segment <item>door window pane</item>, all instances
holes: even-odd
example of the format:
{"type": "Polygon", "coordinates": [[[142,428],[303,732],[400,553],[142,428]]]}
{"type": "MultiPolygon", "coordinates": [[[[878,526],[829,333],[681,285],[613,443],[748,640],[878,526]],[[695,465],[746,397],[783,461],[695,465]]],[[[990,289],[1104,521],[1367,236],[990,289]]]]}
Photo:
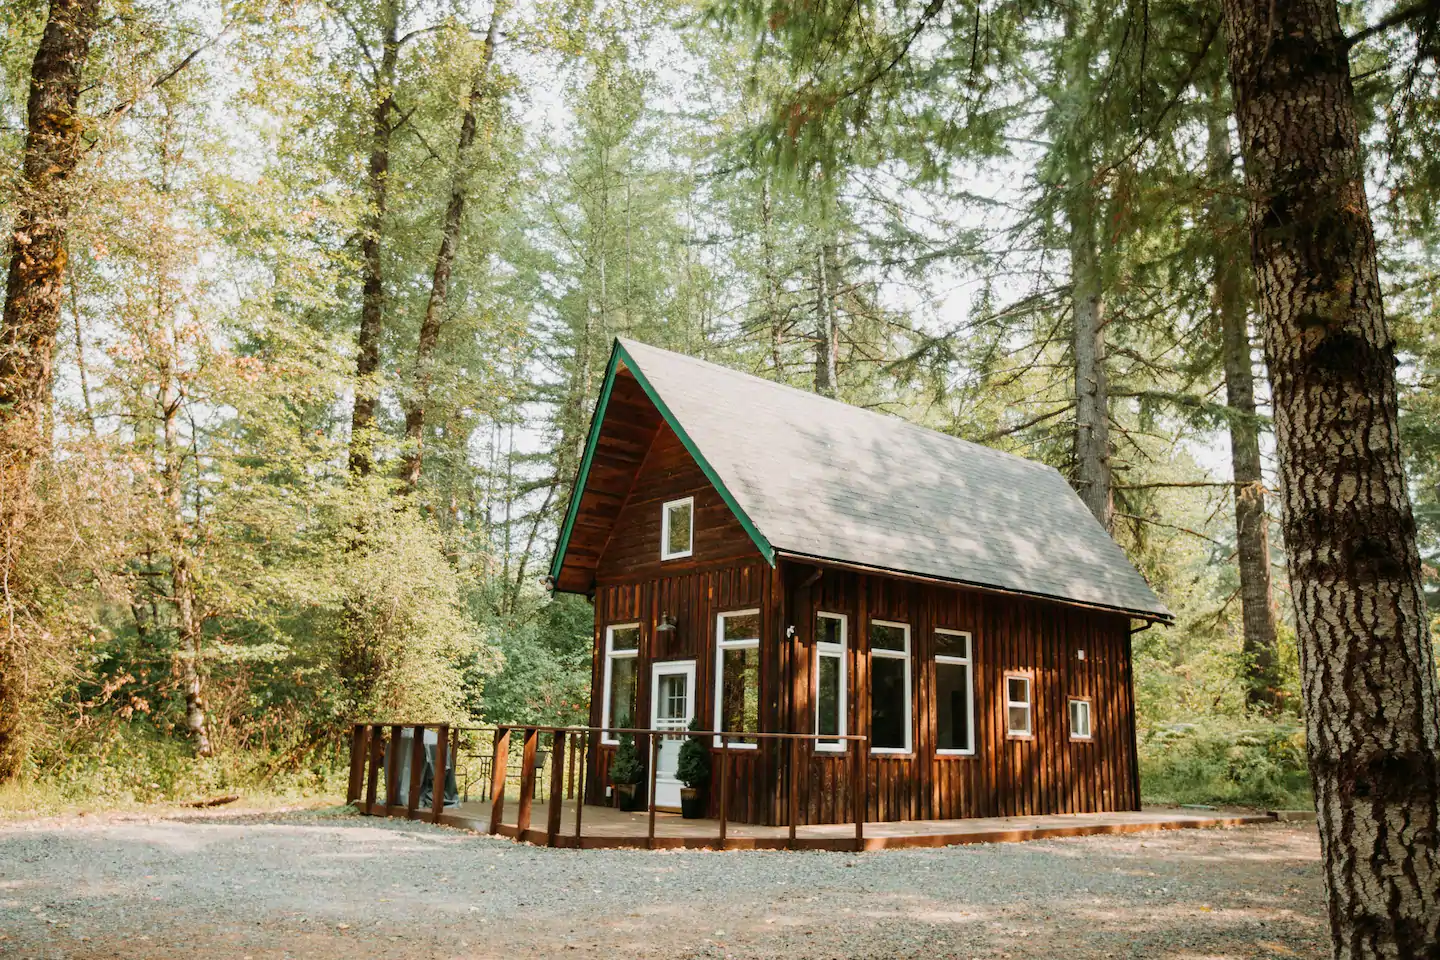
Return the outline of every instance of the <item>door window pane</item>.
{"type": "Polygon", "coordinates": [[[908,693],[905,676],[905,660],[900,658],[874,657],[871,663],[871,748],[903,749],[907,748],[908,708],[908,693]]]}
{"type": "Polygon", "coordinates": [[[661,676],[660,718],[667,720],[685,719],[687,713],[688,691],[688,679],[686,675],[670,674],[661,676]]]}
{"type": "Polygon", "coordinates": [[[970,668],[968,664],[936,662],[937,718],[937,747],[941,750],[967,751],[972,749],[970,725],[970,668]]]}

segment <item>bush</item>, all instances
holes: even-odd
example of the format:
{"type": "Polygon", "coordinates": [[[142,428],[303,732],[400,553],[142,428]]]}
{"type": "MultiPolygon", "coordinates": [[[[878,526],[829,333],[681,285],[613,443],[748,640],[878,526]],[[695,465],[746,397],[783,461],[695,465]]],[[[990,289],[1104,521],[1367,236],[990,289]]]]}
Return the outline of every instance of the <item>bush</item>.
{"type": "MultiPolygon", "coordinates": [[[[681,745],[677,761],[676,776],[686,787],[694,789],[707,782],[710,776],[710,754],[701,737],[691,736],[681,745]]],[[[692,731],[700,728],[698,718],[689,724],[692,731]]]]}
{"type": "Polygon", "coordinates": [[[1303,730],[1299,726],[1279,723],[1262,726],[1232,726],[1212,720],[1206,723],[1176,723],[1153,728],[1140,743],[1140,763],[1143,799],[1150,803],[1226,804],[1273,808],[1308,808],[1314,805],[1305,751],[1303,730]]]}
{"type": "Polygon", "coordinates": [[[610,765],[609,774],[612,783],[616,785],[632,785],[640,783],[643,778],[643,769],[633,735],[623,732],[619,738],[619,744],[610,765]]]}

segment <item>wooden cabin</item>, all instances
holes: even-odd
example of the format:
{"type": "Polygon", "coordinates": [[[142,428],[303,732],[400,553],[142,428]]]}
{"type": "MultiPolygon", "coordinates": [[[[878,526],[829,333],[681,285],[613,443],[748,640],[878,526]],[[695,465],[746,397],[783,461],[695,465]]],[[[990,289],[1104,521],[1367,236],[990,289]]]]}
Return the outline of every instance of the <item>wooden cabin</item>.
{"type": "MultiPolygon", "coordinates": [[[[1137,810],[1139,805],[1131,650],[1132,623],[1170,620],[1165,607],[1056,469],[717,365],[627,340],[615,342],[550,572],[553,589],[588,595],[594,603],[595,634],[590,723],[597,727],[676,729],[698,716],[701,728],[732,734],[730,818],[779,825],[789,818],[790,751],[782,742],[743,738],[756,731],[866,737],[866,741],[802,740],[796,782],[801,823],[845,822],[853,817],[852,754],[862,749],[866,820],[883,821],[1137,810]]],[[[678,806],[674,748],[661,747],[651,802],[663,809],[678,806]]],[[[587,801],[606,802],[613,736],[591,753],[587,801]]]]}

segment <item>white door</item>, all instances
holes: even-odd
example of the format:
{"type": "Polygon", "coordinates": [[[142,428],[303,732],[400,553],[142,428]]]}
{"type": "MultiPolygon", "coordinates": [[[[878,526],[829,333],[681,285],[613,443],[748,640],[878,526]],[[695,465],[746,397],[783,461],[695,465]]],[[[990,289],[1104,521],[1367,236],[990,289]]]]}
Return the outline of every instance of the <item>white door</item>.
{"type": "Polygon", "coordinates": [[[683,735],[694,716],[695,704],[695,660],[653,663],[652,669],[651,728],[659,730],[679,730],[679,735],[666,736],[661,740],[656,767],[654,805],[661,808],[679,809],[681,783],[674,776],[683,735]]]}

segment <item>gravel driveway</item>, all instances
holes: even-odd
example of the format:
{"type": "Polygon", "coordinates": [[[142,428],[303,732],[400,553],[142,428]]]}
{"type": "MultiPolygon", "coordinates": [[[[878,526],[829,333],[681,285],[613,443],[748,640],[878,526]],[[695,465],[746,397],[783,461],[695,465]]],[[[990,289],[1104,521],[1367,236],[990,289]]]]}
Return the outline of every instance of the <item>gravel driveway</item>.
{"type": "Polygon", "coordinates": [[[97,957],[277,960],[281,958],[776,957],[1201,958],[1328,956],[1317,839],[1312,825],[1279,825],[872,853],[568,851],[534,848],[445,828],[370,818],[273,813],[248,815],[102,816],[0,824],[0,957],[97,957]]]}

